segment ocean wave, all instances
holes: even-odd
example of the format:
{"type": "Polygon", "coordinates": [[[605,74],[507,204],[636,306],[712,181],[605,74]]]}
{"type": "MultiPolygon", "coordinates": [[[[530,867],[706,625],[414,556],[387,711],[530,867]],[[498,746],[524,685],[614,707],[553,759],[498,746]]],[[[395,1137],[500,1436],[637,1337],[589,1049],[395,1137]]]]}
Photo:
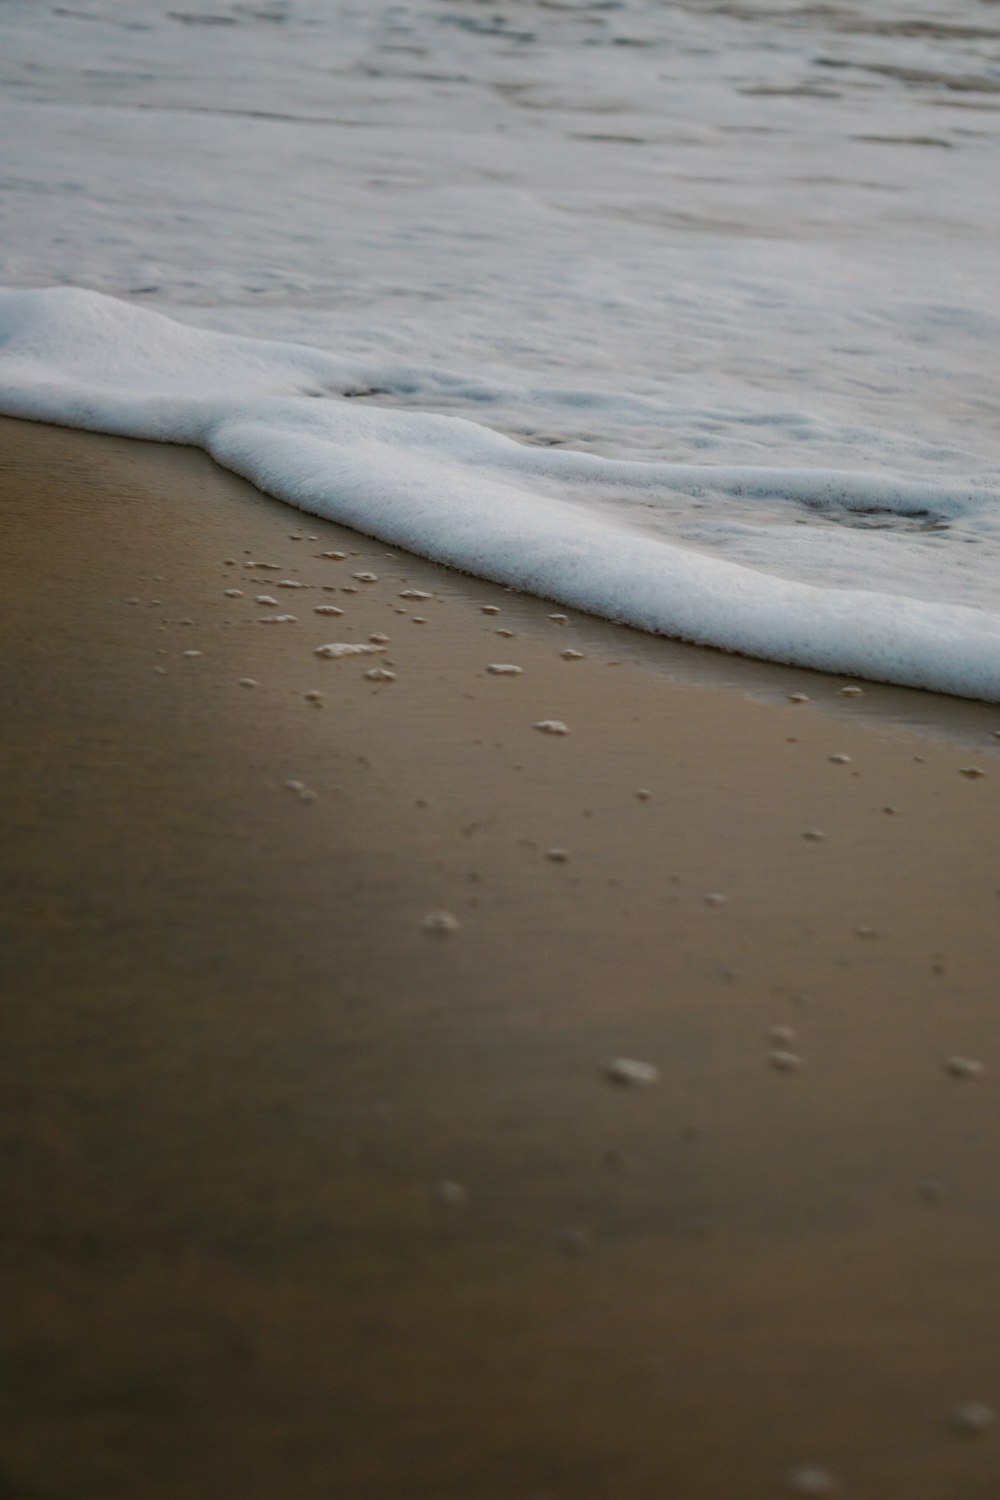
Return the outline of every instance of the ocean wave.
{"type": "Polygon", "coordinates": [[[204,331],[93,292],[59,288],[0,292],[0,411],[7,415],[151,440],[195,445],[275,498],[459,569],[641,629],[745,655],[1000,702],[1000,616],[995,609],[995,575],[988,566],[974,603],[941,602],[912,587],[912,576],[937,577],[940,551],[920,552],[950,528],[992,550],[1000,512],[1000,493],[974,481],[951,483],[846,471],[638,462],[522,443],[467,418],[370,404],[354,393],[365,373],[355,363],[310,347],[204,331]],[[886,539],[860,526],[809,524],[869,517],[910,522],[886,539]],[[842,586],[845,550],[859,586],[842,586]],[[835,557],[824,580],[821,560],[835,538],[835,557]],[[713,520],[714,499],[727,503],[713,520]]]}

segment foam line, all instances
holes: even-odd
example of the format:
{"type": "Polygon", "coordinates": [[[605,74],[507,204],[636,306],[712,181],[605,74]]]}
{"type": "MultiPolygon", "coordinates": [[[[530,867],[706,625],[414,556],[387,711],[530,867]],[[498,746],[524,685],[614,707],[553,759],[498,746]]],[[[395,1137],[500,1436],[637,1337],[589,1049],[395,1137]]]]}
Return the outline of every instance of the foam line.
{"type": "MultiPolygon", "coordinates": [[[[310,347],[204,332],[92,292],[62,289],[0,292],[0,411],[7,415],[140,438],[195,445],[275,498],[450,566],[645,630],[764,659],[1000,702],[1000,616],[993,608],[946,603],[878,587],[845,588],[784,576],[690,542],[641,529],[616,501],[640,499],[655,505],[663,495],[722,495],[813,510],[879,510],[903,516],[925,513],[996,525],[1000,496],[972,483],[945,484],[856,472],[679,465],[612,460],[564,449],[528,447],[463,418],[374,406],[328,394],[357,375],[347,362],[310,347]]],[[[865,583],[863,533],[858,533],[859,578],[865,583]]]]}

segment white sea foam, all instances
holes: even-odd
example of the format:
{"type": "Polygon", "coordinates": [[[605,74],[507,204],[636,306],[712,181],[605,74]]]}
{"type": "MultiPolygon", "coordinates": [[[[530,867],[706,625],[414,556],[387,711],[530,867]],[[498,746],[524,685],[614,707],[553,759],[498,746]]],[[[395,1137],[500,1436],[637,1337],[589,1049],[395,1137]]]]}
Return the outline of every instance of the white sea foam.
{"type": "Polygon", "coordinates": [[[755,656],[1000,701],[1000,615],[988,607],[996,579],[986,575],[974,607],[907,595],[906,581],[921,564],[938,587],[937,556],[915,551],[924,534],[898,537],[875,563],[867,561],[880,537],[854,532],[858,572],[880,587],[824,586],[790,577],[798,562],[818,573],[830,532],[816,525],[801,532],[791,524],[793,511],[846,517],[869,513],[964,526],[996,545],[1000,495],[981,487],[845,472],[699,466],[613,460],[592,454],[527,446],[462,418],[373,407],[332,395],[319,401],[301,393],[305,382],[321,379],[332,389],[344,374],[342,363],[315,350],[198,331],[90,292],[58,289],[0,293],[0,409],[11,415],[202,447],[222,464],[282,500],[455,567],[638,627],[755,656]],[[710,502],[699,530],[687,525],[684,504],[694,495],[710,502]],[[649,509],[653,530],[634,519],[639,506],[649,509]],[[713,531],[711,502],[725,507],[713,531]],[[753,513],[758,504],[772,520],[762,526],[753,513]],[[737,501],[750,519],[733,518],[737,501]]]}
{"type": "Polygon", "coordinates": [[[871,0],[868,4],[733,6],[718,0],[507,0],[486,10],[455,0],[186,0],[184,7],[6,0],[0,20],[0,130],[15,147],[0,195],[0,281],[11,287],[0,308],[0,403],[10,413],[200,446],[271,493],[437,559],[599,614],[727,649],[997,700],[1000,441],[995,386],[1000,20],[978,0],[871,0]]]}

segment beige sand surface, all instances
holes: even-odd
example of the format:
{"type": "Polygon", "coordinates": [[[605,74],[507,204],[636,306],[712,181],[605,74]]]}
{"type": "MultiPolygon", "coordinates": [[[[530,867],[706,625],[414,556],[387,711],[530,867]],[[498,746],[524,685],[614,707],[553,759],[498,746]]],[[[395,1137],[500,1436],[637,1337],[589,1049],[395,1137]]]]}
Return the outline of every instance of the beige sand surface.
{"type": "Polygon", "coordinates": [[[655,641],[441,569],[268,500],[196,453],[6,421],[0,424],[3,520],[2,1129],[0,1491],[7,1500],[748,1500],[784,1495],[795,1465],[817,1465],[865,1500],[991,1500],[1000,1493],[1000,1429],[958,1433],[950,1416],[962,1402],[1000,1406],[1000,712],[874,685],[845,698],[840,680],[655,641]],[[601,1070],[616,1055],[655,1064],[658,1084],[616,1088],[601,1070]],[[320,660],[316,645],[388,635],[382,656],[320,660]],[[444,909],[461,924],[450,936],[427,935],[421,920],[444,909]],[[265,624],[257,593],[273,596],[296,623],[265,624]],[[952,1056],[984,1063],[982,1077],[951,1077],[952,1056]],[[793,1072],[770,1065],[774,1048],[802,1058],[793,1072]],[[536,731],[541,719],[565,721],[565,737],[536,731]],[[521,676],[490,676],[489,663],[518,664],[521,676]]]}

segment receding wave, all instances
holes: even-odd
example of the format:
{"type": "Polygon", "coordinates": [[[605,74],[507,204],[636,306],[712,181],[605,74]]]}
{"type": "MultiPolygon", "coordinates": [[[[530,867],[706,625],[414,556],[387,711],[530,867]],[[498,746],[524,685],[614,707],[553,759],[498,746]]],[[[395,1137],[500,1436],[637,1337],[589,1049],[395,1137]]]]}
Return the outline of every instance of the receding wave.
{"type": "Polygon", "coordinates": [[[967,604],[928,598],[920,580],[938,573],[942,535],[954,529],[973,543],[995,536],[1000,494],[981,485],[844,471],[638,462],[519,442],[465,418],[367,403],[365,370],[316,348],[202,331],[90,291],[61,289],[0,292],[0,409],[7,415],[153,440],[196,445],[273,497],[449,565],[637,628],[756,657],[1000,702],[1000,615],[990,605],[996,578],[967,604]],[[716,517],[711,504],[717,496],[739,504],[716,517]],[[871,535],[873,517],[887,535],[871,535]]]}

